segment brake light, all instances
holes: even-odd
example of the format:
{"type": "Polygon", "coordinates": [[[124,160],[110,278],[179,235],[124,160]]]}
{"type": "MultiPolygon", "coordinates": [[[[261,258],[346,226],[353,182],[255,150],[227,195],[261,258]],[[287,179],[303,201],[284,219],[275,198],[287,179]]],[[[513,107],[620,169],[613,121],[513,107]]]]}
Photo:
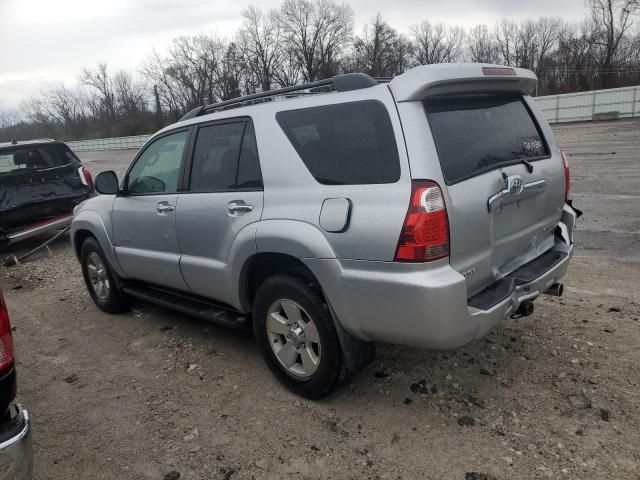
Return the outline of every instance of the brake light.
{"type": "Polygon", "coordinates": [[[84,185],[89,187],[92,189],[94,188],[92,176],[88,169],[83,166],[78,169],[79,176],[83,184],[84,185]]]}
{"type": "Polygon", "coordinates": [[[567,201],[571,200],[570,185],[570,169],[567,161],[564,152],[561,151],[561,156],[563,164],[564,169],[565,187],[565,201],[567,201]]]}
{"type": "Polygon", "coordinates": [[[5,302],[0,291],[0,372],[3,372],[14,363],[14,353],[11,328],[9,321],[9,318],[5,302]]]}
{"type": "Polygon", "coordinates": [[[516,76],[516,72],[513,68],[505,67],[483,67],[482,69],[484,76],[516,76]]]}
{"type": "Polygon", "coordinates": [[[443,195],[439,186],[431,181],[413,181],[411,199],[396,251],[395,261],[404,262],[425,262],[437,260],[449,256],[449,230],[447,213],[443,195]]]}

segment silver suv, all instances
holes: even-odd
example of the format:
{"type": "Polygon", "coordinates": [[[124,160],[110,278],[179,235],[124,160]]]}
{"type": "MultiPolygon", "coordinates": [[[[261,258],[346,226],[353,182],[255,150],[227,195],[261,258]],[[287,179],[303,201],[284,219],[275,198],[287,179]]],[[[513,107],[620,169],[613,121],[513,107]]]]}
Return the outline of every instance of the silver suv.
{"type": "Polygon", "coordinates": [[[98,195],[75,209],[71,238],[93,301],[105,312],[120,312],[132,296],[230,326],[251,325],[268,366],[287,387],[307,398],[322,398],[375,358],[374,341],[437,348],[454,348],[483,336],[509,315],[529,315],[533,310],[532,300],[542,293],[562,294],[562,279],[573,251],[573,229],[578,214],[569,201],[569,170],[549,127],[530,96],[538,79],[528,70],[476,64],[420,66],[389,81],[377,81],[364,74],[339,75],[331,79],[235,99],[195,109],[178,122],[155,134],[138,153],[120,186],[114,172],[104,172],[95,179],[98,195]]]}

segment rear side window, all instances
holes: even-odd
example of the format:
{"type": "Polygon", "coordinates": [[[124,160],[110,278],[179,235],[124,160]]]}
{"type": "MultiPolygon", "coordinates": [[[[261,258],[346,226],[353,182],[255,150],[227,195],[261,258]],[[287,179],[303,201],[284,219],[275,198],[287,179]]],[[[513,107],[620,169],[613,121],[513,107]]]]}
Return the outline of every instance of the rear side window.
{"type": "Polygon", "coordinates": [[[35,170],[53,168],[67,165],[79,161],[70,149],[65,144],[53,144],[49,145],[27,146],[0,152],[0,173],[4,173],[22,170],[35,170]]]}
{"type": "Polygon", "coordinates": [[[449,185],[482,173],[505,164],[513,163],[523,159],[534,160],[548,156],[548,148],[535,121],[520,95],[516,94],[471,94],[467,95],[449,95],[427,99],[423,102],[437,147],[444,176],[449,185]]]}
{"type": "Polygon", "coordinates": [[[276,119],[313,177],[320,183],[330,185],[378,184],[395,183],[400,177],[400,169],[399,158],[393,130],[387,110],[381,102],[370,100],[277,112],[276,119]]]}
{"type": "Polygon", "coordinates": [[[231,123],[217,124],[199,127],[194,153],[190,184],[190,192],[211,192],[238,189],[249,189],[262,188],[262,183],[255,135],[252,122],[238,121],[231,123]]]}
{"type": "Polygon", "coordinates": [[[240,189],[263,188],[262,180],[255,134],[253,124],[247,123],[245,129],[241,150],[236,183],[236,188],[240,189]]]}

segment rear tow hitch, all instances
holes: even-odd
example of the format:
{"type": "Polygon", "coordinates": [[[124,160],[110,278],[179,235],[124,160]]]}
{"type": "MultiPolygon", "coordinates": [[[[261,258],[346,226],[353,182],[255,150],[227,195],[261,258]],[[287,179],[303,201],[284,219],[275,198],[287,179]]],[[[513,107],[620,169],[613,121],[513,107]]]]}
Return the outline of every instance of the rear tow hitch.
{"type": "Polygon", "coordinates": [[[526,317],[532,315],[534,311],[534,303],[529,300],[522,302],[518,308],[511,316],[513,318],[526,317]]]}

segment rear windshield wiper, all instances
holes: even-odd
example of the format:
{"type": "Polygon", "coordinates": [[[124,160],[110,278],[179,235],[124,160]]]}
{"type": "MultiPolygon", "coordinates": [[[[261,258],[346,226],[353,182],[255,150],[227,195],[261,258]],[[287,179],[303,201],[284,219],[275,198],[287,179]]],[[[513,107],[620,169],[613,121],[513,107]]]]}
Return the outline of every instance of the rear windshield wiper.
{"type": "Polygon", "coordinates": [[[524,164],[527,168],[528,173],[533,173],[534,168],[532,163],[528,161],[529,160],[523,158],[519,161],[524,164]]]}

